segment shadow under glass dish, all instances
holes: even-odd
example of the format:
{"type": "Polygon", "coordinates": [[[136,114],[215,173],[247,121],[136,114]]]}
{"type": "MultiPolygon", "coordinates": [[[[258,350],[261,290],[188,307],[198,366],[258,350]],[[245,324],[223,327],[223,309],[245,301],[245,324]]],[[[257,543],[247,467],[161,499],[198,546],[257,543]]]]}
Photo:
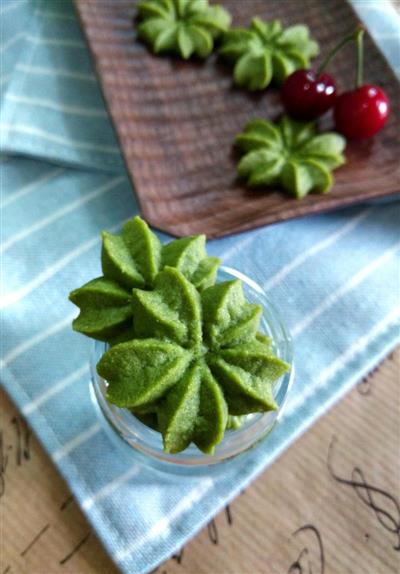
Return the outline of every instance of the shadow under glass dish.
{"type": "Polygon", "coordinates": [[[251,303],[259,304],[264,308],[259,329],[273,340],[273,350],[276,356],[292,365],[291,370],[274,383],[273,394],[278,407],[276,411],[247,415],[241,427],[235,430],[227,430],[223,439],[216,447],[213,455],[205,455],[193,444],[178,454],[171,454],[164,452],[161,434],[143,424],[128,409],[117,407],[106,400],[107,382],[97,374],[96,365],[107,348],[107,343],[95,341],[91,355],[91,396],[104,427],[120,446],[128,446],[128,455],[141,455],[142,461],[162,470],[176,471],[180,468],[193,469],[210,466],[229,460],[252,447],[269,434],[282,415],[287,395],[294,378],[293,356],[290,336],[277,310],[268,299],[263,289],[255,282],[237,270],[227,267],[221,267],[217,276],[218,281],[237,279],[242,281],[246,299],[251,303]]]}

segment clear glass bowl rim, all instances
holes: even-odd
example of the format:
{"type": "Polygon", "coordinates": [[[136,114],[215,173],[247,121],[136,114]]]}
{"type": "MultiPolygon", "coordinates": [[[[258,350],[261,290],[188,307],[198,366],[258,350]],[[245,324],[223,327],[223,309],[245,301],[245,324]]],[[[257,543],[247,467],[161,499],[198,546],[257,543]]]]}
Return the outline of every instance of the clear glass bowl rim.
{"type": "Polygon", "coordinates": [[[144,456],[145,461],[159,468],[174,467],[198,468],[217,464],[229,460],[252,447],[269,433],[282,416],[287,396],[294,379],[293,351],[291,337],[277,309],[268,298],[263,288],[253,280],[237,270],[222,265],[218,272],[217,281],[237,279],[242,281],[246,297],[251,302],[256,302],[262,305],[261,331],[272,337],[274,351],[277,356],[291,365],[291,370],[274,384],[274,397],[279,409],[274,411],[249,415],[240,429],[226,431],[222,442],[217,446],[213,455],[205,455],[195,445],[191,445],[183,452],[176,454],[170,454],[163,451],[161,434],[149,428],[132,415],[128,409],[122,409],[108,402],[105,397],[107,382],[97,374],[96,365],[107,346],[104,342],[94,341],[90,357],[91,375],[91,397],[105,427],[129,446],[132,453],[144,456]]]}

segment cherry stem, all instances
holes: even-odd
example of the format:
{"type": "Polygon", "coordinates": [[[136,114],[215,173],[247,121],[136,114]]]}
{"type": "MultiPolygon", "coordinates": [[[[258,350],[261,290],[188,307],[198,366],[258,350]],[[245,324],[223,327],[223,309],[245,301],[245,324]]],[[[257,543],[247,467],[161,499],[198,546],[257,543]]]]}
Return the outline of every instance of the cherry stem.
{"type": "Polygon", "coordinates": [[[364,62],[363,64],[364,57],[363,42],[364,28],[359,27],[356,32],[357,56],[356,82],[356,88],[361,87],[363,82],[363,72],[364,62]]]}
{"type": "MultiPolygon", "coordinates": [[[[364,29],[362,26],[358,26],[353,32],[344,38],[340,43],[336,45],[319,67],[317,70],[317,77],[323,72],[332,60],[336,55],[343,47],[349,43],[354,41],[358,42],[358,39],[360,35],[362,36],[364,29]]],[[[358,80],[358,74],[357,77],[358,80]]]]}

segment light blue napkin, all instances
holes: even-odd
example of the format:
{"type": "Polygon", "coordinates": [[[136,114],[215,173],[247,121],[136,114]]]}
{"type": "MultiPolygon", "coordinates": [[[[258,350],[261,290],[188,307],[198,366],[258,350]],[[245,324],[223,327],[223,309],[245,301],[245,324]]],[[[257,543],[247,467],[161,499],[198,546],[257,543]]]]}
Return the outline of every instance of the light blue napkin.
{"type": "MultiPolygon", "coordinates": [[[[394,347],[399,337],[399,205],[363,206],[273,226],[209,243],[209,251],[261,283],[285,317],[294,337],[297,375],[283,421],[265,442],[231,463],[223,472],[195,477],[170,475],[147,468],[133,458],[123,458],[100,426],[89,396],[88,356],[91,343],[71,330],[70,323],[77,310],[66,300],[70,290],[99,274],[100,230],[117,228],[138,210],[105,109],[84,43],[69,2],[33,2],[14,0],[3,3],[2,23],[3,61],[1,122],[2,142],[2,259],[4,272],[2,294],[2,382],[53,459],[113,559],[126,574],[146,573],[172,554],[228,502],[394,347]]],[[[361,3],[358,8],[383,39],[397,32],[389,4],[361,3]]],[[[384,45],[389,59],[395,54],[393,37],[384,45]]]]}

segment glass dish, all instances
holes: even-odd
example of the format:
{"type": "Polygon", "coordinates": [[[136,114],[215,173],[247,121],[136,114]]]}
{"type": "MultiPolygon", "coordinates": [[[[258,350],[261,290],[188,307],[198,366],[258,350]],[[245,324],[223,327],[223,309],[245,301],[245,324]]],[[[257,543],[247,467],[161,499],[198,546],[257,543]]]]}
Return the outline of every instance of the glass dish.
{"type": "Polygon", "coordinates": [[[163,451],[161,434],[143,424],[127,409],[120,408],[108,402],[106,398],[107,382],[97,374],[96,365],[108,346],[104,343],[95,340],[91,355],[91,395],[102,422],[112,438],[130,454],[140,458],[146,463],[154,466],[159,469],[175,472],[179,469],[198,469],[208,467],[228,461],[252,447],[269,434],[281,417],[289,390],[294,378],[293,356],[290,336],[278,312],[266,295],[264,290],[255,282],[237,270],[227,267],[220,267],[216,281],[225,281],[237,278],[242,281],[247,300],[252,303],[261,304],[264,310],[261,320],[260,330],[273,339],[273,351],[278,357],[292,365],[292,369],[274,384],[274,397],[279,409],[275,411],[247,415],[241,427],[235,430],[227,430],[221,443],[217,446],[213,455],[205,455],[195,445],[191,445],[183,452],[176,454],[170,454],[163,451]]]}

